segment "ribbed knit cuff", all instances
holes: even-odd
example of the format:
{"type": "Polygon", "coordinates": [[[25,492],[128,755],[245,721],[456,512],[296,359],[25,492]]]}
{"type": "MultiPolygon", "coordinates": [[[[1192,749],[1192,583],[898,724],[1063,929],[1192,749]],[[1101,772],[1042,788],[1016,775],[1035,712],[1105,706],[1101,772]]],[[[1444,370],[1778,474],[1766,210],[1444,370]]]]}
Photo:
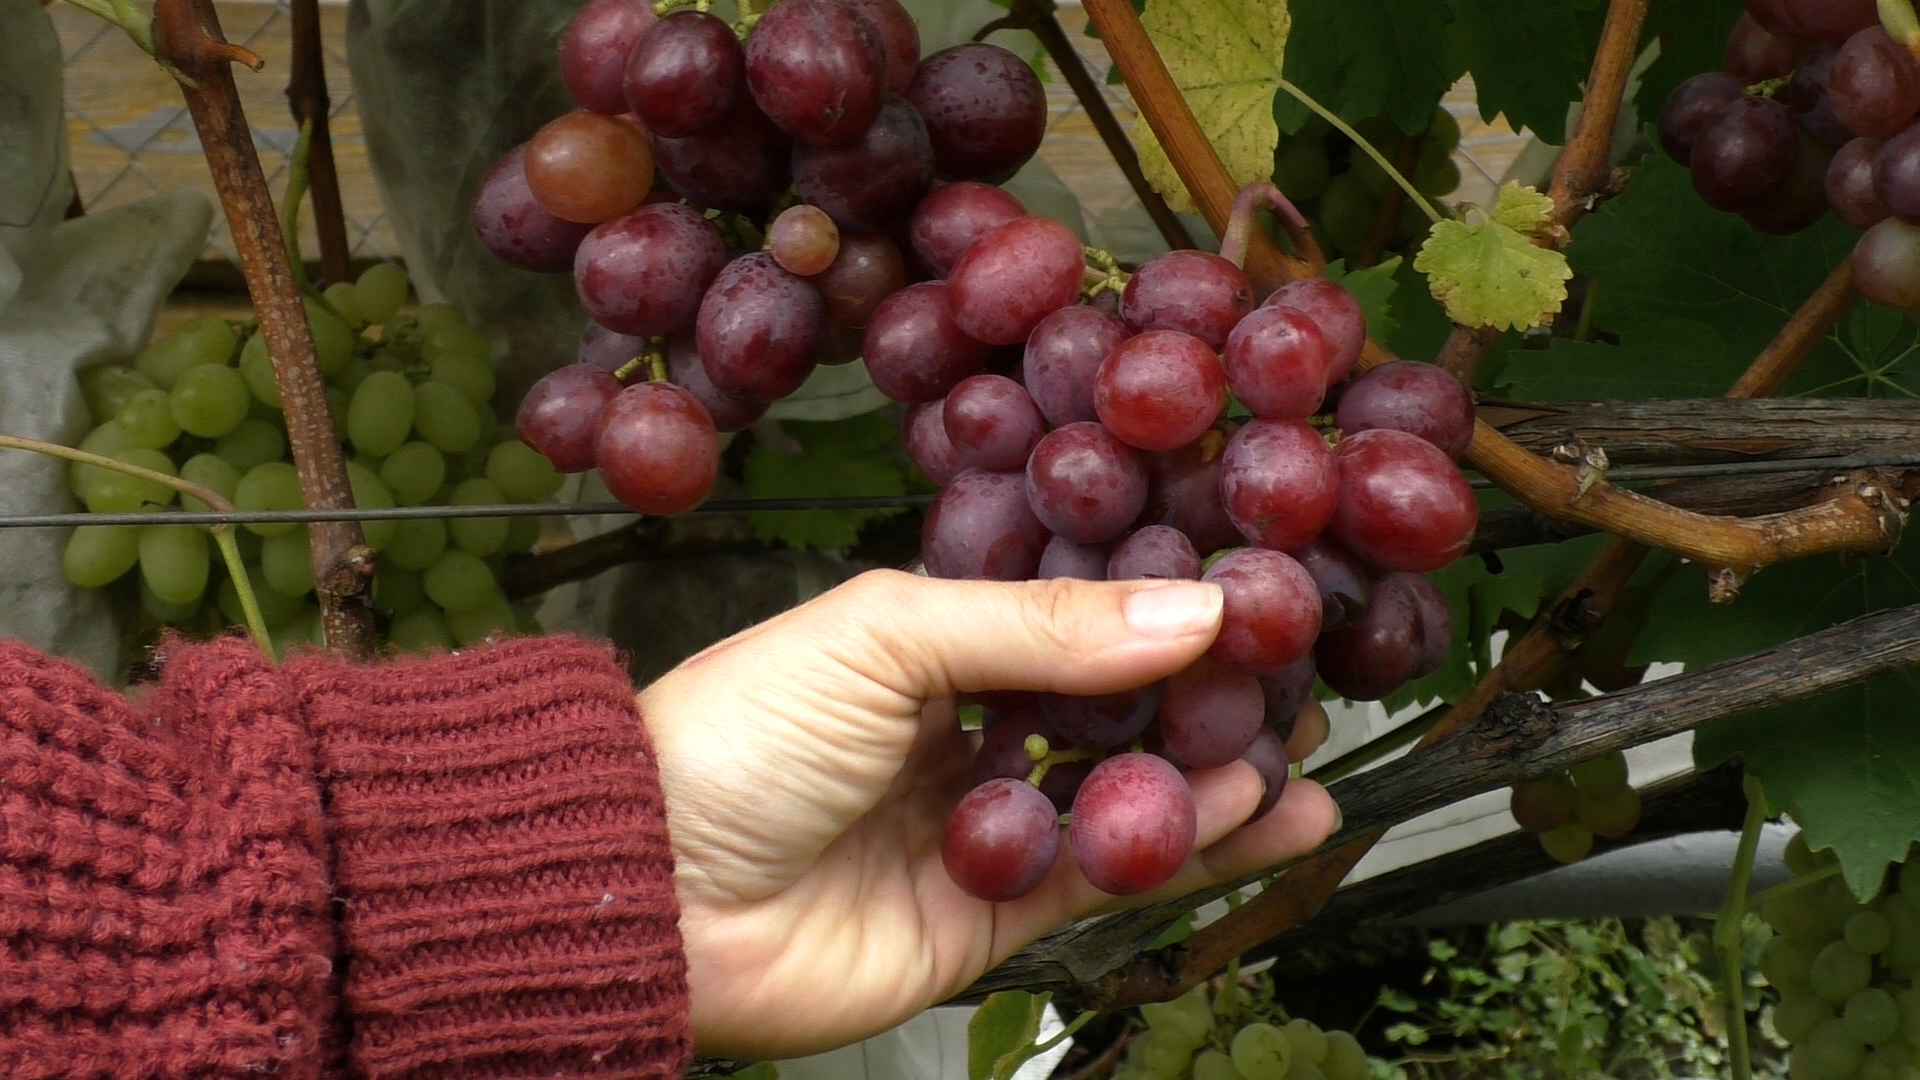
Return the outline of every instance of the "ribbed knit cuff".
{"type": "Polygon", "coordinates": [[[362,666],[311,656],[289,662],[319,749],[338,896],[343,905],[344,997],[353,1067],[366,1077],[677,1077],[691,1052],[685,962],[678,931],[672,857],[652,750],[635,707],[633,687],[607,647],[551,637],[518,640],[428,659],[362,666]]]}

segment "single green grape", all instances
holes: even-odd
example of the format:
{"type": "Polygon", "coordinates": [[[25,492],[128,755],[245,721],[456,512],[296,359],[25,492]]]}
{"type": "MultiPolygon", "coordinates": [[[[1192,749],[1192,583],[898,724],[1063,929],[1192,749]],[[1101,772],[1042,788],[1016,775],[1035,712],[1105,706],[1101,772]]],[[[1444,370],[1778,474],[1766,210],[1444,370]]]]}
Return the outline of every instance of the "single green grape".
{"type": "Polygon", "coordinates": [[[1797,876],[1808,874],[1819,868],[1819,864],[1807,841],[1803,830],[1794,833],[1786,843],[1783,855],[1783,860],[1791,873],[1797,876]]]}
{"type": "Polygon", "coordinates": [[[1437,143],[1431,143],[1422,154],[1411,179],[1415,187],[1421,194],[1430,198],[1445,197],[1459,188],[1462,178],[1459,166],[1437,143]]]}
{"type": "MultiPolygon", "coordinates": [[[[1920,858],[1916,858],[1910,851],[1909,858],[1901,864],[1898,876],[1899,890],[1911,896],[1920,896],[1920,858]]],[[[1823,852],[1822,856],[1830,856],[1831,852],[1823,852]]]]}
{"type": "Polygon", "coordinates": [[[437,648],[448,649],[455,647],[455,640],[447,624],[446,618],[439,609],[428,605],[395,618],[389,628],[388,639],[397,648],[408,651],[426,651],[437,648]]]}
{"type": "Polygon", "coordinates": [[[1775,936],[1766,942],[1759,954],[1757,967],[1770,984],[1783,990],[1807,990],[1812,957],[1809,951],[1784,936],[1775,936]]]}
{"type": "Polygon", "coordinates": [[[429,599],[450,613],[473,611],[487,604],[497,592],[494,576],[487,564],[468,552],[453,549],[447,551],[424,572],[424,583],[429,599]]]}
{"type": "Polygon", "coordinates": [[[281,460],[287,452],[286,437],[280,428],[264,420],[249,418],[216,442],[214,452],[243,473],[259,465],[281,460]]]}
{"type": "Polygon", "coordinates": [[[246,419],[252,402],[244,380],[236,370],[222,365],[202,365],[181,373],[169,394],[169,410],[176,426],[187,433],[204,438],[217,438],[233,431],[246,419]]]}
{"type": "MultiPolygon", "coordinates": [[[[1182,1077],[1187,1074],[1192,1055],[1192,1048],[1164,1033],[1151,1030],[1136,1041],[1132,1050],[1132,1057],[1153,1075],[1161,1077],[1182,1077]]],[[[450,618],[449,624],[458,640],[463,637],[461,626],[454,625],[457,620],[450,618]]]]}
{"type": "Polygon", "coordinates": [[[1809,971],[1809,986],[1820,996],[1836,1004],[1842,1003],[1868,986],[1873,972],[1871,959],[1850,948],[1842,940],[1825,945],[1814,957],[1809,971]]]}
{"type": "Polygon", "coordinates": [[[84,525],[76,528],[70,536],[63,551],[62,570],[68,581],[83,588],[98,588],[120,578],[139,561],[141,527],[126,525],[84,525]]]}
{"type": "Polygon", "coordinates": [[[337,386],[350,396],[374,369],[368,360],[356,357],[331,381],[333,385],[337,386]]]}
{"type": "Polygon", "coordinates": [[[353,286],[355,307],[370,324],[383,325],[393,318],[404,304],[408,294],[408,278],[399,267],[385,262],[370,267],[362,273],[353,286]]]}
{"type": "Polygon", "coordinates": [[[251,393],[256,400],[277,412],[283,408],[281,393],[274,375],[271,360],[263,333],[255,333],[242,347],[238,368],[251,393]]]}
{"type": "Polygon", "coordinates": [[[1822,1022],[1809,1037],[1808,1045],[1811,1063],[1822,1074],[1835,1077],[1851,1077],[1858,1068],[1864,1056],[1865,1048],[1861,1041],[1849,1034],[1844,1021],[1836,1018],[1822,1022]]]}
{"type": "Polygon", "coordinates": [[[190,602],[178,603],[169,601],[159,596],[143,578],[140,585],[141,608],[146,615],[158,623],[177,625],[188,622],[200,609],[199,597],[190,602]]]}
{"type": "Polygon", "coordinates": [[[380,474],[399,506],[424,505],[446,480],[446,460],[438,450],[423,442],[407,442],[385,457],[380,466],[380,474]]]}
{"type": "Polygon", "coordinates": [[[1909,987],[1896,992],[1895,999],[1901,1013],[1901,1033],[1906,1042],[1913,1047],[1920,1048],[1920,988],[1909,987]]]}
{"type": "MultiPolygon", "coordinates": [[[[347,422],[351,396],[348,392],[339,386],[328,384],[324,389],[328,410],[336,438],[344,443],[349,441],[349,432],[347,422]]],[[[378,455],[363,455],[378,459],[378,455]]]]}
{"type": "Polygon", "coordinates": [[[423,304],[414,314],[414,320],[424,338],[443,328],[467,328],[469,324],[465,317],[457,309],[446,303],[423,304]]]}
{"type": "Polygon", "coordinates": [[[434,518],[398,520],[393,537],[384,550],[383,565],[388,564],[407,570],[422,571],[433,565],[446,550],[448,543],[448,532],[445,520],[434,518]]]}
{"type": "Polygon", "coordinates": [[[400,374],[389,372],[376,372],[369,375],[354,392],[346,413],[348,436],[360,453],[378,457],[391,455],[404,444],[413,425],[416,406],[414,387],[400,374]]]}
{"type": "Polygon", "coordinates": [[[1598,795],[1582,790],[1576,790],[1574,805],[1576,819],[1596,836],[1615,839],[1625,836],[1638,824],[1641,814],[1641,803],[1637,792],[1631,787],[1624,786],[1598,795]]]}
{"type": "Polygon", "coordinates": [[[1893,996],[1884,989],[1870,987],[1848,998],[1842,1013],[1843,1023],[1848,1034],[1862,1043],[1876,1044],[1888,1041],[1901,1031],[1901,1010],[1893,996]]]}
{"type": "Polygon", "coordinates": [[[139,540],[139,562],[142,580],[160,598],[170,603],[184,605],[196,602],[204,592],[209,576],[208,534],[203,527],[188,525],[153,525],[142,527],[139,540]]]}
{"type": "Polygon", "coordinates": [[[1171,1002],[1145,1004],[1140,1007],[1142,1015],[1151,1028],[1191,1049],[1197,1048],[1205,1044],[1213,1027],[1213,1016],[1202,984],[1171,1002]]]}
{"type": "Polygon", "coordinates": [[[1850,886],[1841,878],[1835,878],[1818,887],[1818,897],[1822,918],[1831,935],[1840,936],[1849,920],[1855,915],[1869,909],[1854,896],[1850,886]]]}
{"type": "Polygon", "coordinates": [[[1890,921],[1880,912],[1870,910],[1856,913],[1845,922],[1843,934],[1846,944],[1855,951],[1868,956],[1884,953],[1891,945],[1893,933],[1890,921]]]}
{"type": "Polygon", "coordinates": [[[140,391],[127,401],[116,419],[136,447],[158,450],[166,447],[179,437],[181,429],[173,417],[168,392],[157,389],[140,391]]]}
{"type": "MultiPolygon", "coordinates": [[[[214,454],[205,452],[194,455],[181,465],[178,475],[183,479],[210,489],[231,502],[241,476],[241,471],[224,459],[214,454]]],[[[180,498],[183,508],[189,511],[202,512],[209,510],[209,506],[197,498],[182,494],[180,498]]]]}
{"type": "Polygon", "coordinates": [[[314,340],[317,364],[323,375],[332,375],[340,372],[352,358],[357,336],[343,320],[310,298],[304,301],[314,340]]]}
{"type": "Polygon", "coordinates": [[[1906,1080],[1917,1072],[1914,1067],[1904,1060],[1904,1056],[1880,1050],[1868,1050],[1858,1070],[1854,1075],[1856,1080],[1906,1080]]]}
{"type": "Polygon", "coordinates": [[[263,538],[261,566],[266,586],[272,590],[288,597],[303,597],[314,590],[315,582],[312,570],[310,541],[307,526],[294,526],[290,531],[263,538]]]}
{"type": "MultiPolygon", "coordinates": [[[[1349,173],[1369,197],[1377,202],[1392,183],[1390,177],[1372,156],[1356,148],[1350,160],[1349,173]]],[[[1396,159],[1405,138],[1396,131],[1390,139],[1374,144],[1390,162],[1396,159]]]]}
{"type": "Polygon", "coordinates": [[[1594,834],[1584,825],[1575,821],[1540,835],[1541,844],[1548,854],[1558,862],[1569,864],[1577,862],[1586,857],[1592,848],[1594,834]]]}
{"type": "Polygon", "coordinates": [[[1193,1062],[1192,1069],[1193,1080],[1245,1080],[1228,1055],[1216,1050],[1207,1050],[1196,1057],[1193,1062]]]}
{"type": "MultiPolygon", "coordinates": [[[[265,625],[271,627],[283,626],[298,616],[306,607],[301,597],[290,597],[266,586],[264,571],[256,561],[244,565],[265,625]]],[[[217,604],[223,616],[230,624],[244,624],[246,620],[236,585],[230,578],[223,581],[217,593],[217,604]]]]}
{"type": "Polygon", "coordinates": [[[429,349],[431,379],[450,385],[461,392],[476,409],[485,407],[493,396],[496,384],[494,376],[486,360],[472,358],[463,353],[441,353],[436,355],[429,349]]]}
{"type": "Polygon", "coordinates": [[[1579,763],[1571,767],[1570,773],[1577,789],[1595,797],[1601,797],[1627,788],[1629,784],[1629,774],[1628,765],[1623,752],[1615,751],[1579,763]]]}
{"type": "Polygon", "coordinates": [[[1437,108],[1428,130],[1428,141],[1438,144],[1449,152],[1458,146],[1461,134],[1458,121],[1449,110],[1442,106],[1437,108]]]}
{"type": "Polygon", "coordinates": [[[1302,1059],[1296,1058],[1288,1073],[1288,1080],[1330,1080],[1320,1066],[1302,1059]]]}
{"type": "Polygon", "coordinates": [[[1231,1060],[1246,1080],[1284,1080],[1295,1056],[1293,1045],[1281,1028],[1265,1023],[1252,1023],[1236,1032],[1230,1046],[1231,1060]]]}
{"type": "MultiPolygon", "coordinates": [[[[250,511],[286,511],[304,509],[304,503],[296,470],[290,463],[274,461],[258,465],[244,473],[236,486],[233,499],[236,509],[250,511]]],[[[246,529],[264,538],[284,534],[296,528],[293,522],[255,522],[244,525],[246,529]]]]}
{"type": "Polygon", "coordinates": [[[1803,1043],[1793,1046],[1788,1056],[1788,1080],[1826,1080],[1813,1063],[1811,1049],[1803,1043]]]}
{"type": "MultiPolygon", "coordinates": [[[[454,543],[472,554],[484,557],[498,552],[505,544],[509,527],[509,519],[502,517],[455,518],[449,522],[449,533],[454,543]]],[[[492,506],[506,503],[505,497],[494,484],[483,478],[473,478],[456,485],[450,504],[464,506],[492,506]]]]}
{"type": "Polygon", "coordinates": [[[1893,893],[1880,900],[1879,911],[1888,923],[1891,935],[1889,944],[1879,960],[1890,968],[1909,968],[1920,964],[1920,912],[1916,912],[1905,893],[1893,893]]]}
{"type": "Polygon", "coordinates": [[[478,643],[497,632],[510,634],[517,626],[517,617],[503,595],[496,588],[478,607],[460,611],[449,610],[445,612],[448,629],[456,642],[463,646],[478,643]]]}
{"type": "Polygon", "coordinates": [[[157,387],[151,378],[142,373],[120,365],[107,365],[93,368],[81,374],[79,378],[82,392],[91,419],[96,425],[114,419],[129,400],[142,390],[153,389],[157,387]]]}
{"type": "Polygon", "coordinates": [[[134,361],[135,368],[158,389],[170,390],[179,376],[193,367],[203,365],[224,365],[232,355],[237,339],[232,326],[223,319],[212,315],[203,315],[190,320],[168,335],[149,344],[134,361]]]}
{"type": "MultiPolygon", "coordinates": [[[[133,449],[135,444],[115,419],[94,427],[78,444],[77,449],[104,456],[112,456],[118,452],[133,449]]],[[[84,498],[85,492],[95,476],[101,471],[99,467],[79,462],[71,462],[68,468],[68,482],[70,491],[76,498],[84,498]]]]}
{"type": "Polygon", "coordinates": [[[1816,950],[1835,936],[1834,928],[1829,927],[1821,911],[1821,903],[1817,888],[1808,887],[1796,890],[1766,902],[1762,908],[1763,918],[1779,932],[1806,948],[1816,950]]]}
{"type": "Polygon", "coordinates": [[[1295,1058],[1317,1065],[1324,1061],[1328,1052],[1328,1040],[1324,1031],[1315,1024],[1303,1018],[1296,1018],[1289,1021],[1283,1029],[1293,1048],[1295,1058]]]}
{"type": "Polygon", "coordinates": [[[327,286],[323,291],[324,298],[338,316],[351,328],[367,325],[369,321],[358,309],[357,300],[353,284],[345,282],[337,282],[327,286]]]}
{"type": "Polygon", "coordinates": [[[1776,1031],[1791,1043],[1804,1042],[1821,1023],[1836,1016],[1837,1012],[1835,1005],[1809,990],[1785,990],[1774,1009],[1773,1018],[1776,1031]]]}
{"type": "Polygon", "coordinates": [[[564,477],[556,471],[546,457],[516,438],[494,445],[489,452],[484,475],[511,501],[526,503],[542,501],[554,495],[564,483],[564,477]]]}
{"type": "Polygon", "coordinates": [[[376,604],[397,617],[414,611],[426,605],[427,601],[422,576],[419,572],[401,569],[390,565],[390,561],[383,561],[375,575],[373,597],[376,604]]]}
{"type": "Polygon", "coordinates": [[[505,547],[506,552],[516,553],[530,551],[538,544],[542,534],[542,526],[539,518],[529,516],[518,516],[510,518],[505,547]]]}
{"type": "MultiPolygon", "coordinates": [[[[346,467],[355,507],[366,509],[390,509],[395,505],[389,490],[376,471],[357,461],[349,461],[346,467]]],[[[398,522],[392,519],[370,519],[361,521],[363,538],[367,545],[375,551],[382,551],[390,544],[396,534],[398,522]]]]}
{"type": "Polygon", "coordinates": [[[1327,1032],[1328,1051],[1325,1060],[1320,1063],[1329,1080],[1369,1080],[1372,1072],[1371,1064],[1365,1050],[1354,1036],[1344,1031],[1327,1032]]]}
{"type": "MultiPolygon", "coordinates": [[[[176,489],[158,482],[103,468],[93,467],[80,498],[90,513],[130,513],[161,509],[171,504],[176,496],[176,489]]],[[[177,474],[172,461],[166,454],[158,450],[135,447],[104,455],[119,461],[171,476],[177,474]]]]}
{"type": "Polygon", "coordinates": [[[1367,193],[1358,181],[1349,173],[1332,177],[1319,201],[1319,223],[1329,244],[1340,254],[1356,254],[1363,249],[1377,210],[1377,199],[1367,193]]]}
{"type": "Polygon", "coordinates": [[[446,454],[461,454],[476,445],[480,432],[480,420],[472,404],[460,391],[444,383],[428,380],[415,388],[413,422],[422,440],[446,454]]]}

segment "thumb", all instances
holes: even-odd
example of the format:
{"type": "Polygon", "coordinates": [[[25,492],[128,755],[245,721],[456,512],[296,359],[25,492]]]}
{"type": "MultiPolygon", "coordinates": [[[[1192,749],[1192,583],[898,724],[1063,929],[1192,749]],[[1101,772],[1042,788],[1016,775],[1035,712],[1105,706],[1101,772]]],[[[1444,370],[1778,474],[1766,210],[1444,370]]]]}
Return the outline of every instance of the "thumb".
{"type": "Polygon", "coordinates": [[[1200,656],[1215,639],[1222,617],[1222,593],[1217,585],[1193,581],[1146,580],[1099,582],[1065,579],[1019,582],[958,581],[922,578],[899,572],[881,571],[867,573],[823,597],[823,625],[837,626],[852,654],[842,657],[851,667],[906,697],[925,699],[983,690],[1033,690],[1087,695],[1113,692],[1143,685],[1178,671],[1200,656]]]}

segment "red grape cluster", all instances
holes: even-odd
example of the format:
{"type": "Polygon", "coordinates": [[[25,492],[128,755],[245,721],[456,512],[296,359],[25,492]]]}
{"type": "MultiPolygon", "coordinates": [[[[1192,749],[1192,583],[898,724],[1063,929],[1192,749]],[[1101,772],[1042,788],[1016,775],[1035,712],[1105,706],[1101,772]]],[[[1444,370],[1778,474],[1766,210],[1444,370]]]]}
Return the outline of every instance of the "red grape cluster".
{"type": "Polygon", "coordinates": [[[1741,214],[1758,229],[1785,234],[1811,227],[1830,209],[1847,225],[1866,230],[1853,255],[1860,291],[1877,303],[1906,310],[1920,304],[1920,88],[1920,63],[1906,44],[1896,41],[1879,23],[1875,0],[1747,0],[1746,11],[1728,38],[1724,70],[1695,76],[1672,91],[1660,115],[1659,138],[1667,153],[1690,170],[1696,190],[1712,207],[1741,214]]]}
{"type": "MultiPolygon", "coordinates": [[[[1025,214],[1017,200],[995,187],[1035,154],[1046,127],[1046,102],[1038,79],[1022,59],[997,46],[967,43],[922,59],[915,21],[896,0],[782,0],[758,18],[743,43],[733,27],[705,10],[680,10],[658,18],[643,0],[594,0],[575,16],[561,40],[560,72],[581,110],[556,119],[499,161],[481,185],[472,213],[479,236],[502,259],[530,271],[571,272],[591,322],[581,344],[581,364],[554,372],[530,390],[519,414],[521,436],[565,472],[598,467],[611,494],[643,513],[668,514],[690,509],[707,496],[719,468],[718,432],[745,429],[821,365],[899,350],[901,328],[944,308],[945,287],[908,282],[946,273],[975,232],[1025,214]],[[649,352],[660,358],[650,378],[622,385],[630,361],[649,352]]],[[[1071,252],[1070,289],[1077,293],[1082,264],[1079,246],[1062,226],[1028,218],[1020,228],[1071,252]]],[[[966,363],[989,347],[956,331],[944,357],[966,363]]],[[[1048,297],[1022,297],[1012,306],[1048,304],[1048,297]]]]}
{"type": "Polygon", "coordinates": [[[1262,815],[1277,801],[1289,769],[1283,736],[1319,678],[1348,699],[1376,700],[1439,667],[1452,638],[1444,597],[1426,576],[1463,553],[1478,523],[1475,501],[1455,462],[1473,437],[1473,402],[1453,376],[1431,365],[1394,362],[1350,378],[1367,338],[1363,314],[1350,293],[1323,278],[1290,283],[1259,304],[1242,269],[1216,254],[1179,250],[1147,262],[1129,279],[1115,309],[1073,302],[1080,278],[1079,248],[1052,223],[1021,216],[977,235],[942,280],[913,286],[882,304],[869,331],[867,361],[881,389],[910,404],[904,435],[910,457],[944,489],[926,518],[921,549],[929,574],[947,578],[1203,579],[1224,590],[1223,626],[1207,657],[1156,686],[1095,698],[1048,694],[992,702],[970,792],[950,817],[942,849],[951,878],[972,896],[1000,902],[1028,893],[1048,875],[1062,843],[1057,815],[1071,812],[1065,843],[1086,879],[1109,894],[1138,894],[1168,881],[1195,841],[1195,804],[1182,773],[1247,760],[1267,783],[1262,815]],[[1024,345],[1017,366],[998,374],[993,346],[1024,345]],[[1225,421],[1230,394],[1253,415],[1225,421]]]}

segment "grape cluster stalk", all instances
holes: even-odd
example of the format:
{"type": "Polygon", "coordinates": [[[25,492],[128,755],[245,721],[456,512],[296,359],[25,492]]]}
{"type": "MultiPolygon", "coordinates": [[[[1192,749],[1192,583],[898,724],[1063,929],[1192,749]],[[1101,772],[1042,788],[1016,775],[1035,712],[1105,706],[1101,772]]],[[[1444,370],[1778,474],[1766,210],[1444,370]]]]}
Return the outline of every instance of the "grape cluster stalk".
{"type": "Polygon", "coordinates": [[[1761,914],[1772,933],[1759,950],[1758,969],[1781,995],[1770,1011],[1773,1029],[1792,1046],[1787,1073],[1794,1080],[1901,1080],[1920,1072],[1920,860],[1912,852],[1875,896],[1862,903],[1840,876],[1831,852],[1812,852],[1801,832],[1786,845],[1786,864],[1797,876],[1796,887],[1762,902],[1761,914]]]}
{"type": "Polygon", "coordinates": [[[1143,893],[1167,882],[1193,849],[1197,816],[1186,773],[1248,760],[1267,784],[1261,814],[1278,799],[1289,772],[1284,737],[1319,679],[1344,697],[1373,701],[1438,668],[1451,642],[1451,614],[1427,575],[1463,553],[1477,522],[1476,504],[1455,462],[1472,437],[1473,402],[1457,380],[1430,365],[1400,363],[1354,376],[1367,333],[1362,308],[1344,288],[1321,278],[1293,283],[1261,301],[1237,262],[1205,251],[1172,251],[1122,275],[1092,271],[1077,236],[997,186],[1035,153],[1045,129],[1045,98],[1023,60],[993,45],[961,45],[921,59],[912,21],[894,0],[780,0],[739,40],[704,12],[655,17],[627,0],[595,0],[563,37],[561,72],[580,105],[498,162],[474,205],[475,228],[493,251],[526,270],[572,271],[589,317],[578,362],[543,377],[519,408],[518,434],[562,473],[598,468],[615,498],[647,514],[684,512],[704,500],[719,469],[718,433],[747,427],[824,363],[862,362],[880,392],[906,406],[901,437],[909,458],[943,490],[925,519],[921,553],[930,576],[1012,581],[1042,578],[1210,580],[1225,593],[1224,626],[1208,657],[1159,684],[1099,698],[1000,694],[987,703],[973,788],[952,813],[942,847],[950,877],[971,896],[1008,901],[1035,889],[1065,850],[1093,885],[1112,894],[1143,893]]]}
{"type": "Polygon", "coordinates": [[[1728,37],[1723,70],[1701,74],[1682,83],[1668,96],[1659,119],[1659,139],[1666,152],[1690,171],[1696,191],[1710,206],[1739,215],[1761,231],[1787,235],[1813,226],[1830,211],[1847,225],[1864,231],[1853,252],[1855,280],[1862,294],[1877,304],[1910,312],[1920,305],[1920,121],[1920,66],[1911,41],[1896,40],[1882,24],[1875,0],[1750,0],[1728,37]]]}
{"type": "MultiPolygon", "coordinates": [[[[382,263],[306,302],[319,362],[356,506],[377,508],[423,505],[492,505],[545,500],[556,493],[563,479],[543,456],[496,428],[490,343],[450,306],[432,304],[403,315],[410,283],[399,268],[382,263]]],[[[249,512],[305,509],[266,343],[253,324],[200,317],[148,345],[130,365],[99,366],[82,374],[81,389],[94,424],[79,448],[194,481],[249,512]]],[[[363,525],[366,544],[381,555],[372,590],[387,641],[401,649],[423,649],[471,643],[521,624],[496,581],[505,554],[530,549],[540,535],[537,518],[373,520],[363,525]]],[[[78,463],[69,472],[70,489],[90,513],[153,513],[152,524],[78,526],[64,549],[63,572],[76,586],[101,587],[137,575],[143,617],[152,624],[207,631],[244,622],[239,590],[222,572],[206,527],[166,521],[177,493],[154,482],[78,463]]],[[[276,646],[322,642],[307,528],[290,522],[244,524],[239,542],[247,575],[276,646]]],[[[185,510],[209,509],[188,497],[185,510]]]]}

